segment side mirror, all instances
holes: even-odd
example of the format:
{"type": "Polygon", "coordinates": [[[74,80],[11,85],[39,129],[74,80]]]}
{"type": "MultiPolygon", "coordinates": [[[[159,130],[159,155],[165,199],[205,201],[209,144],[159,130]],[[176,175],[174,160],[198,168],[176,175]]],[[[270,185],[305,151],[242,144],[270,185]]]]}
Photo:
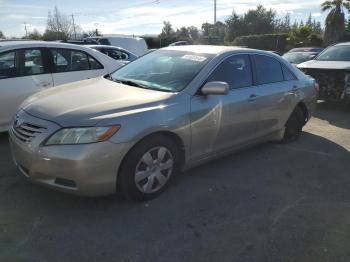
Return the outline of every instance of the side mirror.
{"type": "Polygon", "coordinates": [[[229,92],[229,87],[228,83],[224,82],[220,82],[214,81],[213,82],[209,82],[204,85],[201,89],[201,93],[204,95],[227,95],[229,92]]]}
{"type": "Polygon", "coordinates": [[[317,55],[314,54],[309,56],[310,60],[313,60],[317,55]]]}

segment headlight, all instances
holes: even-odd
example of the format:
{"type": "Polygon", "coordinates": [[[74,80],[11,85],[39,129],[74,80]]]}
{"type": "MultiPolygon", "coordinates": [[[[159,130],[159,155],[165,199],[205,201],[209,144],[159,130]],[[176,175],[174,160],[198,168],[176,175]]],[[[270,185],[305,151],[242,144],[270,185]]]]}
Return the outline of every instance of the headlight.
{"type": "Polygon", "coordinates": [[[120,126],[112,126],[108,127],[90,127],[84,128],[86,127],[76,128],[65,128],[60,130],[55,133],[46,141],[45,145],[52,145],[83,144],[99,142],[104,141],[108,139],[114,135],[120,128],[120,126]]]}

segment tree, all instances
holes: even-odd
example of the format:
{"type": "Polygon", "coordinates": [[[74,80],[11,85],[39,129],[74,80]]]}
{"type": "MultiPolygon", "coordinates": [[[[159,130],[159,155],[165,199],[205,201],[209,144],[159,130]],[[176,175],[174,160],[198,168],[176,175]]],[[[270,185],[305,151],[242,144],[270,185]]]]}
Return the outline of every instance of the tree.
{"type": "Polygon", "coordinates": [[[275,32],[278,33],[289,33],[289,32],[291,29],[290,15],[288,12],[285,17],[282,19],[278,19],[275,24],[275,32]]]}
{"type": "Polygon", "coordinates": [[[258,5],[256,9],[252,9],[242,16],[237,15],[234,11],[232,14],[226,21],[226,33],[225,40],[231,42],[237,37],[240,36],[250,35],[267,34],[273,33],[275,31],[276,19],[276,12],[271,9],[268,10],[261,5],[258,5]]]}
{"type": "Polygon", "coordinates": [[[268,10],[261,5],[258,5],[256,9],[249,10],[244,16],[244,22],[247,26],[247,29],[246,34],[266,34],[273,33],[275,27],[275,23],[276,13],[274,10],[270,9],[268,10]]]}
{"type": "Polygon", "coordinates": [[[170,22],[168,21],[164,21],[163,23],[163,27],[161,35],[164,38],[168,38],[173,36],[174,34],[175,33],[173,28],[170,22]]]}
{"type": "Polygon", "coordinates": [[[193,41],[197,41],[199,38],[199,32],[198,28],[194,26],[191,26],[187,28],[187,29],[189,33],[189,35],[192,40],[193,41]]]}
{"type": "Polygon", "coordinates": [[[293,27],[290,32],[289,37],[290,42],[294,45],[308,45],[310,41],[310,38],[312,34],[312,28],[311,26],[306,24],[307,25],[301,25],[298,27],[293,27]]]}
{"type": "Polygon", "coordinates": [[[37,29],[34,29],[33,31],[29,33],[27,39],[37,40],[41,40],[42,38],[42,36],[37,29]]]}
{"type": "Polygon", "coordinates": [[[5,39],[5,36],[1,30],[0,33],[0,39],[5,39]]]}
{"type": "Polygon", "coordinates": [[[176,39],[182,41],[187,41],[191,38],[190,37],[189,33],[188,28],[184,27],[182,27],[176,31],[176,39]]]}
{"type": "Polygon", "coordinates": [[[84,38],[88,37],[92,37],[101,36],[101,35],[98,30],[99,29],[94,29],[96,30],[91,30],[84,32],[83,31],[83,36],[84,38]]]}
{"type": "Polygon", "coordinates": [[[170,22],[166,21],[164,21],[163,24],[163,28],[161,33],[159,36],[160,44],[161,42],[160,46],[166,46],[176,41],[176,35],[174,30],[170,22]]]}
{"type": "Polygon", "coordinates": [[[340,41],[344,34],[345,28],[345,18],[344,9],[350,12],[350,0],[333,0],[331,1],[325,1],[321,6],[323,12],[328,11],[330,12],[327,16],[325,25],[324,44],[329,45],[336,43],[340,41]]]}
{"type": "Polygon", "coordinates": [[[233,12],[233,13],[226,21],[226,26],[225,41],[230,42],[232,42],[236,37],[244,35],[246,30],[246,26],[244,22],[242,17],[233,12]]]}
{"type": "Polygon", "coordinates": [[[306,23],[306,25],[312,26],[312,15],[310,12],[308,19],[306,23]]]}
{"type": "Polygon", "coordinates": [[[45,32],[43,36],[44,40],[66,40],[70,38],[74,30],[72,23],[68,16],[60,12],[56,6],[55,7],[52,14],[49,10],[47,21],[47,27],[45,32]]]}

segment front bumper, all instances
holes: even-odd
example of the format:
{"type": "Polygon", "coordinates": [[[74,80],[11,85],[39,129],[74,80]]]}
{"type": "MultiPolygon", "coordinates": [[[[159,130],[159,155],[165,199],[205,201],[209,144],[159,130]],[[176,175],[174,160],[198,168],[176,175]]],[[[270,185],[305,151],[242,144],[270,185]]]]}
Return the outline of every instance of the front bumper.
{"type": "Polygon", "coordinates": [[[71,145],[41,146],[39,140],[43,140],[45,135],[37,137],[28,143],[22,141],[17,138],[13,130],[10,129],[9,134],[10,145],[13,158],[15,163],[19,169],[30,181],[66,192],[84,196],[98,196],[112,194],[116,192],[117,173],[122,160],[132,145],[126,143],[116,144],[108,141],[97,143],[81,145],[71,145]]]}

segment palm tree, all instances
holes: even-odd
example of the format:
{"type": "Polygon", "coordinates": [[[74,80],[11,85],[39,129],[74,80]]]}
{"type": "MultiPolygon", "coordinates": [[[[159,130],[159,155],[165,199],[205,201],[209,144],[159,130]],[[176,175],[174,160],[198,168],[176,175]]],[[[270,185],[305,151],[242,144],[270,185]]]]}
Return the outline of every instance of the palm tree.
{"type": "Polygon", "coordinates": [[[339,42],[343,36],[345,29],[345,20],[344,9],[350,11],[350,0],[335,0],[331,1],[325,1],[321,6],[323,11],[329,11],[326,20],[326,25],[324,39],[324,44],[328,46],[329,45],[339,42]]]}

